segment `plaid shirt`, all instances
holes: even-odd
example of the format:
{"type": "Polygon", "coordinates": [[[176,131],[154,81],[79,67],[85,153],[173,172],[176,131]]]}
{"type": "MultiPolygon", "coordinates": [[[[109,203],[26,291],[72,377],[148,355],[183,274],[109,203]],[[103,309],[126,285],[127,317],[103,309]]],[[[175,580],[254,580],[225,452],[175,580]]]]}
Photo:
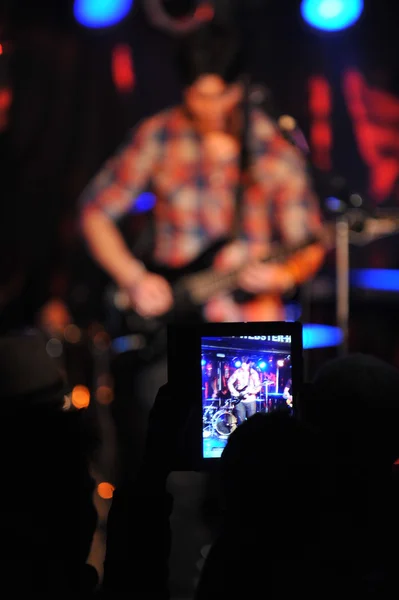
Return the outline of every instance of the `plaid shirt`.
{"type": "MultiPolygon", "coordinates": [[[[240,367],[232,374],[228,381],[228,385],[229,389],[233,396],[238,393],[245,388],[245,392],[249,395],[252,396],[256,394],[260,385],[259,375],[256,370],[251,368],[250,371],[246,371],[240,367]]],[[[252,401],[252,398],[248,398],[247,400],[244,399],[243,401],[252,401]]]]}
{"type": "MultiPolygon", "coordinates": [[[[231,234],[234,218],[235,194],[239,176],[238,157],[216,160],[206,156],[203,142],[181,108],[176,107],[158,114],[142,122],[129,136],[127,141],[89,184],[82,196],[82,211],[88,211],[96,206],[116,221],[130,210],[137,197],[145,190],[153,190],[157,199],[155,209],[155,241],[154,260],[169,267],[179,267],[191,261],[216,239],[231,234]]],[[[246,189],[242,210],[242,224],[241,235],[251,255],[266,254],[272,241],[294,244],[305,240],[311,234],[320,229],[320,218],[318,202],[310,187],[305,164],[301,154],[282,137],[272,122],[262,113],[254,110],[251,116],[251,160],[250,183],[246,189]]],[[[306,271],[305,259],[302,266],[298,263],[295,279],[301,279],[301,269],[306,271]]]]}

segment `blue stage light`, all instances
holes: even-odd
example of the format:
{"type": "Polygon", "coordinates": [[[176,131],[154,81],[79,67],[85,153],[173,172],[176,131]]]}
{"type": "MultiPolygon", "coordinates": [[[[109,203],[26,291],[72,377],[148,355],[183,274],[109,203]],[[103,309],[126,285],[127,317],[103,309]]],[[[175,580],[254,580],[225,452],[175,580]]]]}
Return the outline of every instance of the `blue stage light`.
{"type": "Polygon", "coordinates": [[[266,367],[266,363],[265,361],[261,361],[258,363],[258,367],[262,370],[264,370],[266,367]]]}
{"type": "Polygon", "coordinates": [[[303,349],[309,349],[339,346],[343,341],[343,331],[338,327],[319,324],[303,324],[303,349]]]}
{"type": "Polygon", "coordinates": [[[148,212],[155,206],[156,200],[156,196],[152,193],[148,192],[144,192],[140,194],[132,206],[130,211],[132,214],[148,212]]]}
{"type": "Polygon", "coordinates": [[[353,286],[362,289],[371,290],[398,292],[399,290],[399,270],[383,269],[352,269],[350,276],[350,281],[353,286]]]}
{"type": "Polygon", "coordinates": [[[206,360],[204,359],[201,360],[201,365],[204,366],[206,365],[206,360]]]}
{"type": "Polygon", "coordinates": [[[364,5],[363,0],[302,0],[301,9],[301,13],[303,18],[308,24],[317,29],[327,31],[337,31],[345,29],[353,25],[360,17],[363,11],[364,5]]]}
{"type": "Polygon", "coordinates": [[[89,28],[105,28],[116,24],[126,17],[133,5],[133,0],[75,0],[74,5],[74,15],[76,20],[82,25],[89,28]]]}
{"type": "Polygon", "coordinates": [[[237,360],[238,361],[235,361],[234,365],[237,369],[238,368],[241,366],[241,361],[237,360]]]}

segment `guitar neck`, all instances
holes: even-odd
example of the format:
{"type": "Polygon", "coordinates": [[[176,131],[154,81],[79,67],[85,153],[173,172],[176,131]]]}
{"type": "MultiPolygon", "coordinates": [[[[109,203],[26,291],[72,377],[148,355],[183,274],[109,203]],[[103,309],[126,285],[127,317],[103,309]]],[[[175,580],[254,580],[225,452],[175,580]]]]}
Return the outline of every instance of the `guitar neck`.
{"type": "MultiPolygon", "coordinates": [[[[184,291],[189,293],[193,300],[202,305],[218,294],[224,292],[231,292],[236,290],[239,276],[245,265],[226,273],[220,273],[216,271],[211,267],[184,278],[184,291]]],[[[321,240],[314,236],[301,243],[287,247],[276,244],[272,246],[271,250],[268,255],[262,258],[261,262],[265,263],[272,262],[282,262],[297,252],[321,240]]]]}

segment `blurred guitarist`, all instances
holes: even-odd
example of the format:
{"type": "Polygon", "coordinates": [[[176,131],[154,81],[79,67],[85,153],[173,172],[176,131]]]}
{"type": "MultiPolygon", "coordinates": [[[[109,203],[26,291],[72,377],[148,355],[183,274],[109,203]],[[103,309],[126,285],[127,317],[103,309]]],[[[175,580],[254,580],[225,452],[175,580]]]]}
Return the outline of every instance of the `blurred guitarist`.
{"type": "MultiPolygon", "coordinates": [[[[118,222],[129,211],[141,192],[150,189],[156,194],[154,263],[177,270],[189,264],[218,239],[231,236],[236,208],[236,191],[240,181],[244,181],[239,166],[243,87],[240,82],[242,62],[235,35],[210,26],[206,31],[198,32],[183,42],[179,62],[184,88],[182,105],[171,108],[143,121],[128,137],[124,145],[104,166],[83,193],[81,213],[82,232],[92,256],[128,296],[135,312],[148,319],[161,316],[173,306],[172,288],[168,280],[143,264],[130,252],[122,237],[118,222]]],[[[282,137],[274,123],[262,112],[250,109],[249,165],[241,207],[240,230],[233,241],[222,248],[215,260],[215,268],[225,272],[243,265],[238,282],[239,288],[259,297],[244,306],[236,304],[230,294],[216,295],[204,307],[203,318],[209,321],[254,321],[284,319],[283,294],[314,275],[321,265],[325,254],[322,246],[316,243],[296,253],[284,264],[263,264],[260,258],[268,253],[272,240],[294,245],[321,231],[318,202],[312,190],[303,156],[282,137]]],[[[158,388],[166,379],[166,356],[134,369],[136,375],[134,396],[144,413],[148,412],[158,388]]]]}
{"type": "Polygon", "coordinates": [[[238,422],[238,424],[242,424],[247,419],[256,413],[256,396],[261,390],[261,384],[258,372],[252,367],[252,363],[247,356],[241,358],[241,366],[229,377],[228,385],[233,401],[236,401],[235,410],[238,422]]]}

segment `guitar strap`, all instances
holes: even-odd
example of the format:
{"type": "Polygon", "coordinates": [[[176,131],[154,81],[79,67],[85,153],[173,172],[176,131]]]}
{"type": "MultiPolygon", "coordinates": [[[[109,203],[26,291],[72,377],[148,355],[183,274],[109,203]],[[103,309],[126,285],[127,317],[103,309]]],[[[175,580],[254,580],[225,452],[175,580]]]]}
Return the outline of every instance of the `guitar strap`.
{"type": "Polygon", "coordinates": [[[247,185],[247,181],[250,158],[249,154],[250,130],[250,78],[249,74],[245,74],[242,78],[244,91],[242,105],[242,119],[240,137],[240,152],[238,166],[238,178],[235,193],[235,206],[233,228],[233,238],[239,237],[241,231],[243,211],[242,209],[247,185]]]}

